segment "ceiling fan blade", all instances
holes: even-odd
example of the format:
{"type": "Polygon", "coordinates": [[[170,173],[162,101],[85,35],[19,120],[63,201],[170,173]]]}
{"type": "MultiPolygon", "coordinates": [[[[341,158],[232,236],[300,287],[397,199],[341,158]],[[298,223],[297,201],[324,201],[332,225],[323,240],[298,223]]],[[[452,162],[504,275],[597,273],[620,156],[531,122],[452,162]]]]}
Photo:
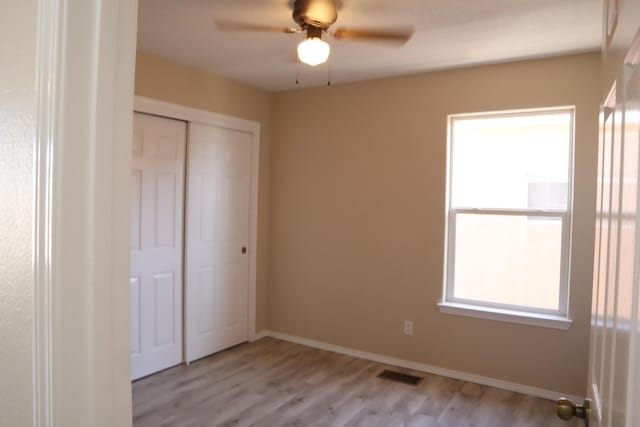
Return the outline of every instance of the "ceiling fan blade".
{"type": "Polygon", "coordinates": [[[414,32],[410,29],[388,30],[360,30],[354,29],[340,28],[330,33],[335,39],[342,40],[365,40],[389,42],[402,44],[408,41],[414,32]]]}
{"type": "Polygon", "coordinates": [[[299,29],[290,27],[276,27],[264,25],[240,22],[234,21],[216,20],[215,23],[217,29],[221,31],[231,32],[236,31],[249,31],[266,32],[285,33],[290,34],[303,32],[299,29]]]}

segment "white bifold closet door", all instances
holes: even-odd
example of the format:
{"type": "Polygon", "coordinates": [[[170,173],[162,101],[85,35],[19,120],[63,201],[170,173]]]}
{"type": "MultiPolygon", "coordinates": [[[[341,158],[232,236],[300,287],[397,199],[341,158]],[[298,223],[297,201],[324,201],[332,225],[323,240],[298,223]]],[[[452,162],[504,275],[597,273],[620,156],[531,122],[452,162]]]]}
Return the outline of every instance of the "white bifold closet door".
{"type": "Polygon", "coordinates": [[[135,113],[134,118],[133,153],[131,183],[131,357],[132,379],[136,379],[181,363],[183,359],[182,320],[182,287],[184,172],[186,135],[186,122],[135,113]]]}
{"type": "Polygon", "coordinates": [[[195,123],[189,123],[189,134],[186,239],[186,259],[185,280],[187,321],[186,358],[189,362],[248,340],[247,322],[248,304],[249,261],[248,251],[256,249],[248,247],[249,227],[251,160],[252,136],[245,132],[195,123]]]}

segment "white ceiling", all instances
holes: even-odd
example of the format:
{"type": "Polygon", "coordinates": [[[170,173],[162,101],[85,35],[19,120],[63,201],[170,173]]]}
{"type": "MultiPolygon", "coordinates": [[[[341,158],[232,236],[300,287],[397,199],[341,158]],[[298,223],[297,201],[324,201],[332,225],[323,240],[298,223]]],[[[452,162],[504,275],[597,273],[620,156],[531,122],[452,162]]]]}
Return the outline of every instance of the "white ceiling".
{"type": "Polygon", "coordinates": [[[374,28],[412,27],[415,31],[409,42],[402,46],[365,42],[328,40],[332,48],[330,65],[312,67],[296,63],[295,48],[304,35],[248,32],[219,32],[213,23],[214,19],[231,20],[282,27],[295,25],[291,17],[290,0],[139,0],[138,49],[184,64],[203,69],[259,87],[273,91],[326,84],[330,67],[331,83],[361,80],[479,64],[596,50],[601,43],[602,0],[342,0],[335,27],[374,28]],[[301,84],[296,86],[296,72],[301,84]]]}

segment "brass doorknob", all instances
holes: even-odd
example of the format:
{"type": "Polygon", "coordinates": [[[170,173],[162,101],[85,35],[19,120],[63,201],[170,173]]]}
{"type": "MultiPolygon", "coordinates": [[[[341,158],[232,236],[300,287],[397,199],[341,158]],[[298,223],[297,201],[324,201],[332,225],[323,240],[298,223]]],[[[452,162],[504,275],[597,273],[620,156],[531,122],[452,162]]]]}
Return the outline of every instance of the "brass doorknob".
{"type": "Polygon", "coordinates": [[[245,254],[247,251],[246,247],[242,247],[241,252],[243,254],[245,254]]]}
{"type": "Polygon", "coordinates": [[[583,404],[575,404],[567,398],[560,398],[556,403],[556,409],[558,417],[563,420],[569,420],[574,417],[584,419],[587,427],[589,426],[589,421],[590,401],[586,398],[583,404]]]}

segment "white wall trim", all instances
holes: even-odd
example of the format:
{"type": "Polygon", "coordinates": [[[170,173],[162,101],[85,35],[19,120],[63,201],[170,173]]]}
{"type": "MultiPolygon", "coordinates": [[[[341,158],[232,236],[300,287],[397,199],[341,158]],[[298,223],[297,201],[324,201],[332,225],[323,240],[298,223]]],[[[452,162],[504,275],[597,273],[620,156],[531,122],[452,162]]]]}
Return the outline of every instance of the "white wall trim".
{"type": "Polygon", "coordinates": [[[437,304],[440,312],[444,314],[457,315],[474,318],[486,319],[490,320],[556,329],[563,330],[568,330],[574,321],[566,317],[559,315],[526,312],[476,305],[453,302],[442,302],[437,304]]]}
{"type": "MultiPolygon", "coordinates": [[[[252,134],[251,171],[249,233],[249,274],[247,334],[249,341],[254,341],[256,332],[257,255],[258,212],[259,165],[260,149],[260,123],[255,121],[240,118],[198,109],[140,96],[135,96],[134,111],[150,114],[224,128],[246,132],[252,134]]],[[[186,322],[183,326],[185,339],[187,338],[186,322]]],[[[187,148],[189,143],[187,139],[187,148]]],[[[188,350],[188,342],[186,346],[188,350]]]]}
{"type": "Polygon", "coordinates": [[[34,160],[34,197],[33,382],[33,427],[131,426],[131,390],[129,368],[129,313],[127,280],[128,274],[129,169],[136,40],[137,0],[38,0],[36,82],[35,90],[37,106],[34,160]]]}
{"type": "Polygon", "coordinates": [[[51,289],[52,285],[51,266],[51,257],[53,224],[51,219],[53,184],[52,166],[56,116],[55,100],[58,92],[57,69],[60,52],[60,2],[43,0],[38,0],[36,79],[36,97],[37,107],[34,161],[35,186],[34,191],[34,258],[33,262],[34,274],[33,301],[33,427],[48,427],[53,425],[52,412],[52,310],[51,289]]]}
{"type": "Polygon", "coordinates": [[[582,402],[584,397],[565,394],[555,391],[527,385],[492,378],[426,364],[382,355],[327,343],[284,333],[268,330],[260,332],[259,337],[270,337],[324,350],[364,359],[380,363],[456,379],[515,392],[551,400],[555,400],[561,397],[565,397],[575,402],[582,402]]]}
{"type": "Polygon", "coordinates": [[[249,342],[254,342],[266,337],[272,336],[273,332],[266,330],[262,330],[254,335],[253,337],[249,339],[249,342]]]}
{"type": "Polygon", "coordinates": [[[147,97],[135,95],[134,111],[183,120],[189,122],[196,122],[209,125],[237,130],[248,132],[259,135],[260,127],[260,123],[255,121],[245,119],[232,116],[194,108],[178,104],[163,101],[147,97]]]}

